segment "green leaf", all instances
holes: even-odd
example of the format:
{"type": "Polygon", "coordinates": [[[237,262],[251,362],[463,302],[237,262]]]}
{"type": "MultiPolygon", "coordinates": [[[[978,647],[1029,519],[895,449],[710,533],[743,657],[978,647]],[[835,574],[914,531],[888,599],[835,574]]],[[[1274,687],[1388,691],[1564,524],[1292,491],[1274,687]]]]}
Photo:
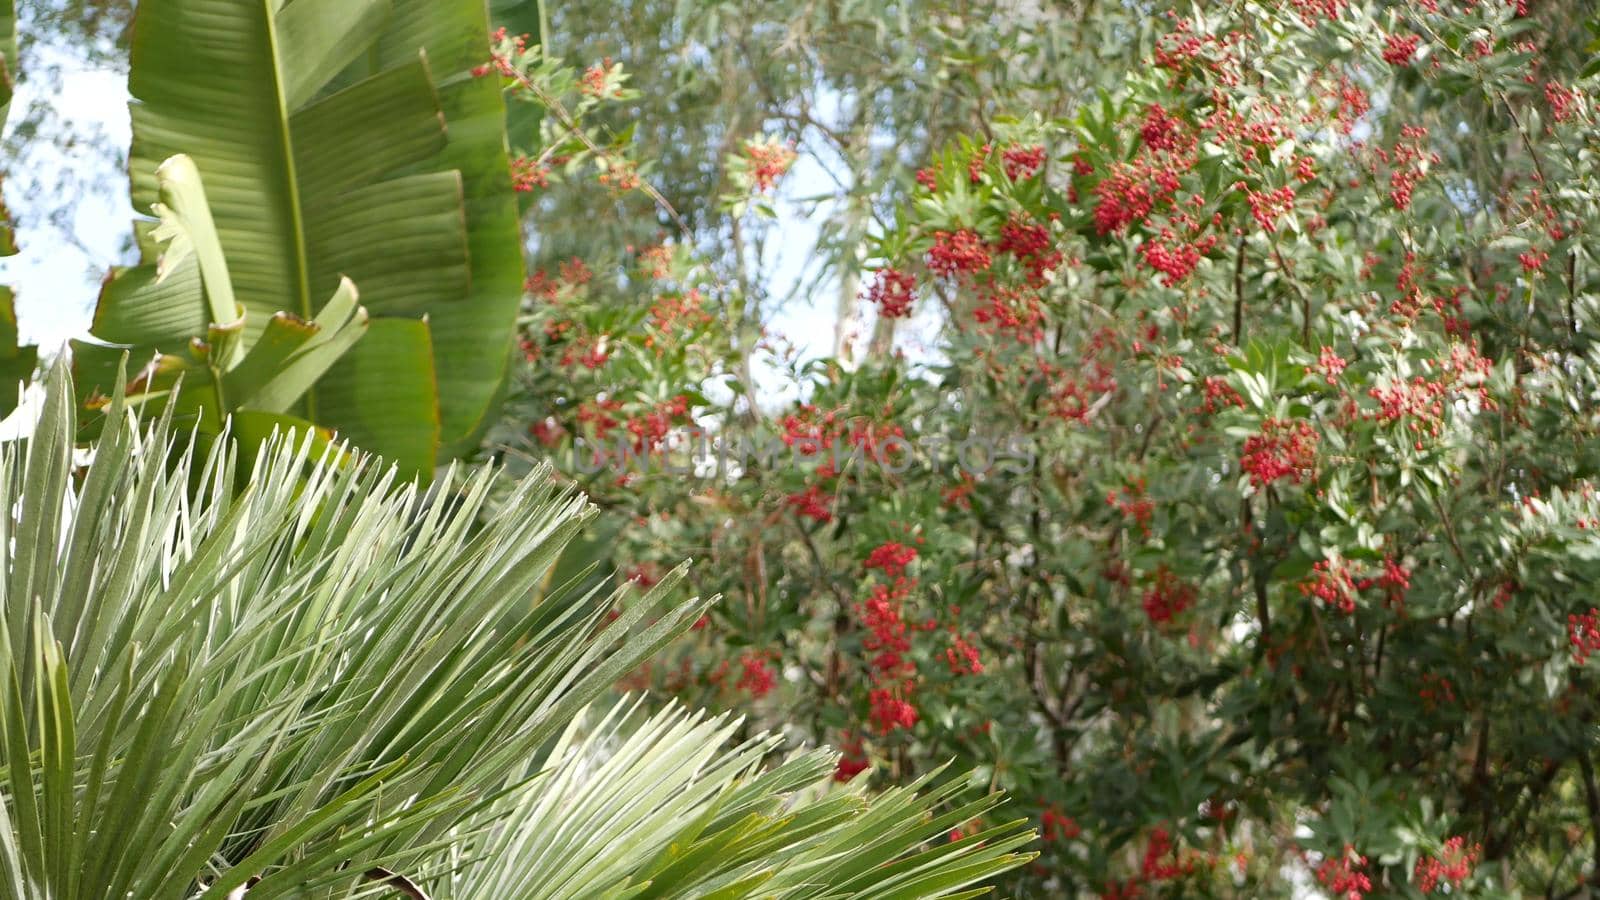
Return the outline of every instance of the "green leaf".
{"type": "Polygon", "coordinates": [[[430,376],[433,347],[431,332],[424,321],[388,318],[369,321],[367,336],[354,352],[346,353],[329,369],[326,378],[348,389],[324,394],[320,423],[339,422],[335,432],[361,449],[377,448],[407,476],[428,480],[440,433],[437,386],[430,376]],[[358,352],[366,344],[377,344],[382,351],[358,352]]]}
{"type": "Polygon", "coordinates": [[[283,414],[366,333],[369,322],[366,310],[357,304],[358,294],[353,283],[346,278],[315,319],[309,322],[287,313],[279,313],[272,318],[249,354],[224,376],[224,380],[229,396],[236,397],[240,410],[283,414]]]}
{"type": "Polygon", "coordinates": [[[156,267],[156,283],[163,282],[192,255],[201,275],[201,286],[205,297],[209,325],[239,322],[243,317],[234,299],[232,284],[198,171],[190,157],[180,154],[163,162],[156,171],[162,201],[152,205],[152,210],[160,219],[160,225],[150,233],[152,238],[167,245],[156,267]]]}
{"type": "Polygon", "coordinates": [[[37,349],[34,345],[20,346],[13,294],[9,288],[0,285],[0,419],[10,415],[18,404],[20,389],[32,379],[38,364],[37,349]]]}
{"type": "Polygon", "coordinates": [[[486,61],[489,23],[484,0],[395,0],[395,15],[370,57],[355,67],[361,71],[403,64],[422,47],[439,85],[439,102],[449,137],[440,157],[444,165],[459,171],[465,203],[470,291],[457,302],[437,304],[428,310],[440,400],[441,456],[454,458],[472,452],[493,422],[493,404],[508,376],[515,342],[514,322],[521,303],[524,270],[518,208],[511,184],[505,134],[506,106],[495,79],[470,77],[471,70],[486,61]]]}
{"type": "MultiPolygon", "coordinates": [[[[191,246],[198,259],[208,321],[221,321],[232,292],[244,310],[245,327],[236,350],[208,362],[223,372],[250,356],[258,341],[288,339],[280,312],[307,322],[347,278],[359,286],[367,313],[383,323],[357,344],[347,330],[326,331],[315,354],[267,391],[263,362],[284,359],[285,347],[271,346],[231,388],[271,412],[291,412],[390,458],[413,477],[428,478],[437,459],[469,450],[506,374],[521,284],[520,238],[505,149],[502,102],[495,84],[468,75],[487,53],[487,17],[482,3],[397,3],[387,0],[150,0],[139,5],[131,36],[134,145],[130,157],[135,204],[152,207],[164,220],[154,237],[173,239],[154,278],[141,267],[120,273],[102,293],[92,334],[102,341],[135,350],[135,364],[158,353],[171,356],[198,335],[193,281],[185,273],[191,246]],[[169,197],[173,172],[162,164],[204,176],[207,199],[169,197]],[[220,262],[196,239],[203,210],[213,219],[220,262]],[[330,364],[335,346],[353,357],[340,366],[330,364]]],[[[88,396],[108,390],[110,354],[92,352],[79,373],[88,396]]]]}

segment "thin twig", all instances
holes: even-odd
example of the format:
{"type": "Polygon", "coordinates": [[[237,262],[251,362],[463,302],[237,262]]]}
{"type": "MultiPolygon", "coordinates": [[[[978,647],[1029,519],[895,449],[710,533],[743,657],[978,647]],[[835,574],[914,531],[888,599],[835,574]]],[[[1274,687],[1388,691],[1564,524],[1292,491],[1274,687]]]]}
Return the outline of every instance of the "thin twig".
{"type": "MultiPolygon", "coordinates": [[[[558,121],[581,141],[588,150],[596,156],[609,159],[610,155],[596,144],[579,126],[576,120],[558,99],[520,72],[514,72],[512,77],[523,87],[528,90],[557,117],[558,121]]],[[[684,234],[690,234],[690,227],[676,210],[652,184],[640,177],[639,189],[654,201],[659,208],[667,214],[684,234]]]]}
{"type": "Polygon", "coordinates": [[[1595,773],[1586,749],[1578,754],[1578,760],[1584,783],[1587,812],[1590,818],[1594,857],[1593,869],[1596,879],[1600,879],[1600,788],[1597,788],[1595,773]]]}
{"type": "Polygon", "coordinates": [[[1243,277],[1246,243],[1245,239],[1241,238],[1238,244],[1233,282],[1235,294],[1235,303],[1233,311],[1233,344],[1238,348],[1242,339],[1242,323],[1244,300],[1244,284],[1243,277]]]}

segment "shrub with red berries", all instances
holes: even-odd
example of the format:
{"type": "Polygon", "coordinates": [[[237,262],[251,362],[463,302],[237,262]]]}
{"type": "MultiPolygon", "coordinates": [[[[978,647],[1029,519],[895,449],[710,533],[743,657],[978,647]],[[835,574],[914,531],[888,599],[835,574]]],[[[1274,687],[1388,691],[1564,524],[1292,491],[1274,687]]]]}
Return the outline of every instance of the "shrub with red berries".
{"type": "MultiPolygon", "coordinates": [[[[975,109],[970,133],[914,159],[858,212],[873,223],[836,285],[850,309],[826,359],[796,359],[739,280],[676,242],[592,261],[592,273],[547,264],[530,280],[524,371],[509,441],[589,491],[603,509],[569,578],[650,561],[661,571],[693,555],[692,588],[725,600],[642,681],[661,694],[732,707],[795,738],[842,747],[834,778],[886,787],[975,768],[1040,827],[1040,859],[1006,887],[1019,897],[1182,897],[1574,896],[1600,889],[1595,739],[1600,723],[1600,633],[1592,587],[1600,581],[1600,281],[1590,223],[1600,220],[1594,94],[1600,82],[1539,3],[1285,1],[1238,6],[1158,3],[1128,34],[1155,33],[1101,95],[1053,94],[1047,74],[993,87],[1012,109],[975,109]]],[[[729,142],[740,204],[773,197],[807,134],[729,142]]],[[[968,841],[984,823],[942,822],[968,841]]]]}

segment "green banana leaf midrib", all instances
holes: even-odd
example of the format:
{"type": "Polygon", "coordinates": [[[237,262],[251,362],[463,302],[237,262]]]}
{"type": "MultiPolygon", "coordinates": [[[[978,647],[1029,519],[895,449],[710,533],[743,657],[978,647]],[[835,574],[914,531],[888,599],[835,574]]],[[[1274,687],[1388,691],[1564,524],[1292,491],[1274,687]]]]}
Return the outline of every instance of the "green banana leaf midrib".
{"type": "MultiPolygon", "coordinates": [[[[283,62],[280,56],[276,25],[275,0],[258,0],[264,19],[270,57],[274,96],[278,112],[276,123],[286,179],[286,194],[289,210],[296,282],[295,311],[302,319],[310,320],[314,315],[310,294],[309,254],[306,249],[304,215],[300,194],[290,121],[291,116],[283,83],[283,62]]],[[[316,421],[316,388],[314,384],[304,395],[301,401],[308,419],[316,421]]]]}

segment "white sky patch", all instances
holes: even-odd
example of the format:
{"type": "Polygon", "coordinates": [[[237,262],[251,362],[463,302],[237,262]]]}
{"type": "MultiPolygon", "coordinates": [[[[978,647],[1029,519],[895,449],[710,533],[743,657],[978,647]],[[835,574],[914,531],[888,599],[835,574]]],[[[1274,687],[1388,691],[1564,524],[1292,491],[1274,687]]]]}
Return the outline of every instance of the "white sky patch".
{"type": "MultiPolygon", "coordinates": [[[[0,281],[16,291],[18,323],[22,341],[39,344],[42,353],[52,353],[68,339],[86,333],[101,280],[112,265],[118,263],[135,218],[127,193],[127,179],[115,160],[105,158],[89,142],[63,148],[52,142],[36,142],[11,168],[3,189],[6,203],[17,219],[18,256],[0,259],[0,281]]],[[[51,130],[61,126],[71,134],[102,134],[106,145],[125,148],[131,142],[125,76],[113,70],[91,66],[59,47],[36,46],[36,58],[60,71],[58,94],[41,96],[49,79],[22,80],[18,85],[6,136],[32,104],[43,103],[51,110],[51,130]]]]}

